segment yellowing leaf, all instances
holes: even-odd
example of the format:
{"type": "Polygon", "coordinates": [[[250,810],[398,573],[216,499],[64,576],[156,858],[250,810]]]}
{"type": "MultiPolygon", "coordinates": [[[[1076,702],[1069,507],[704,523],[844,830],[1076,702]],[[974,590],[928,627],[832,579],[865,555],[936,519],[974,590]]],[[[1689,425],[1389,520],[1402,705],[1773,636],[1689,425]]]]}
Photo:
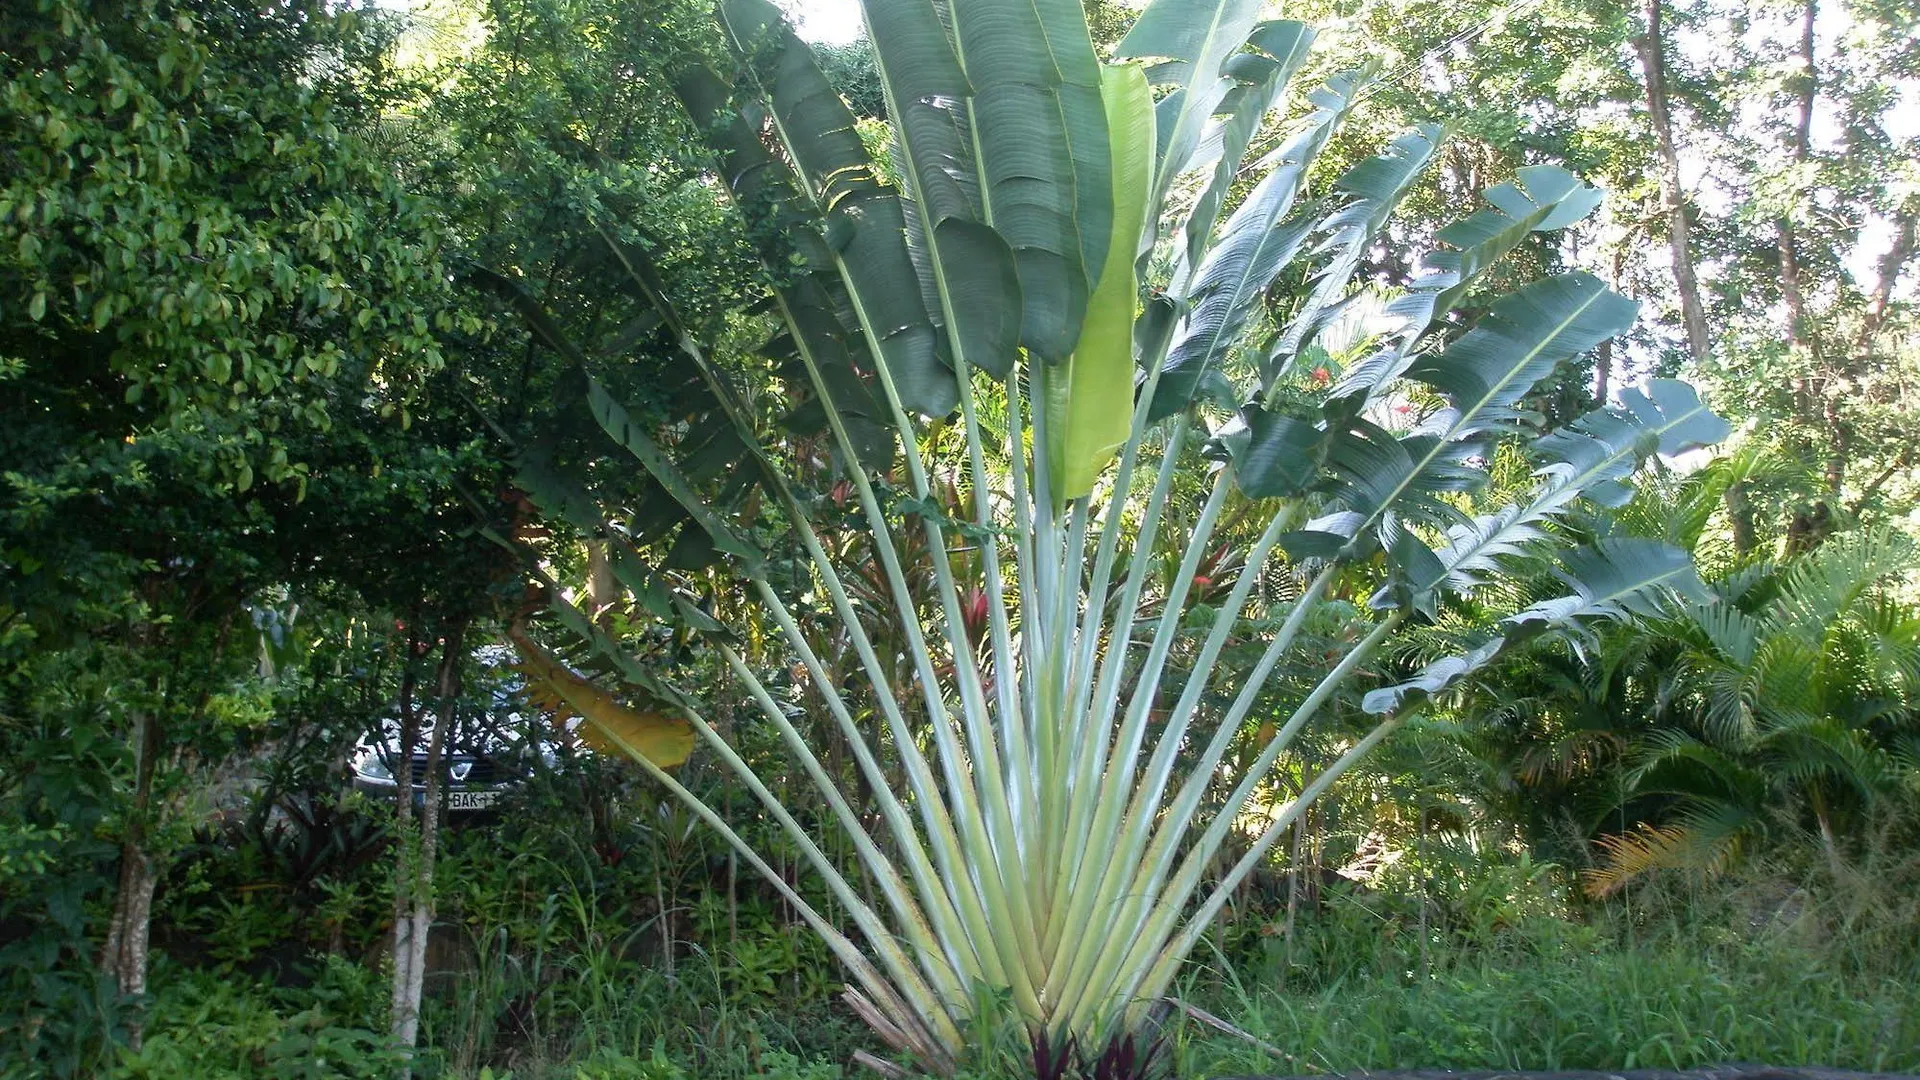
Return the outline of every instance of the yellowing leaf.
{"type": "Polygon", "coordinates": [[[664,769],[684,763],[695,744],[692,727],[686,720],[654,710],[641,710],[622,703],[606,690],[580,676],[514,626],[508,635],[523,661],[515,667],[527,677],[526,695],[533,705],[552,714],[557,725],[577,716],[582,722],[576,731],[587,746],[602,753],[624,753],[647,760],[664,769]]]}
{"type": "Polygon", "coordinates": [[[1098,476],[1130,434],[1133,400],[1133,324],[1138,301],[1135,261],[1146,216],[1155,142],[1153,101],[1146,76],[1138,64],[1105,67],[1102,86],[1110,136],[1114,216],[1105,267],[1091,297],[1074,355],[1049,375],[1047,447],[1055,500],[1061,504],[1091,493],[1098,476]]]}

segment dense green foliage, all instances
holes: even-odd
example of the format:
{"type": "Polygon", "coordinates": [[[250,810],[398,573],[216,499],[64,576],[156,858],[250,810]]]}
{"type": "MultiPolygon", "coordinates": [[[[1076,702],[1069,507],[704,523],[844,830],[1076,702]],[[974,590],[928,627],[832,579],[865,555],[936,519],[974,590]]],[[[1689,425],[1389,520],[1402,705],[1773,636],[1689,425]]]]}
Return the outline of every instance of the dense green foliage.
{"type": "MultiPolygon", "coordinates": [[[[794,768],[715,642],[739,649],[866,815],[879,805],[763,604],[721,572],[713,532],[596,420],[594,401],[615,400],[756,546],[791,544],[794,526],[727,418],[731,406],[766,442],[847,578],[853,604],[899,688],[916,680],[845,462],[769,297],[802,295],[819,253],[792,239],[810,211],[739,166],[781,150],[715,12],[680,0],[495,0],[362,9],[320,0],[23,0],[0,9],[0,1077],[393,1076],[827,1080],[883,1046],[837,998],[846,976],[784,897],[646,776],[588,750],[527,699],[508,633],[557,594],[577,600],[638,671],[688,688],[811,836],[832,836],[833,810],[794,768]],[[443,821],[437,856],[419,819],[349,787],[352,749],[444,708],[463,738],[504,731],[524,780],[495,812],[443,821]],[[392,1038],[395,893],[423,880],[433,919],[417,1053],[392,1038]],[[151,955],[126,943],[151,901],[151,955]],[[702,346],[721,391],[688,362],[686,341],[702,346]],[[674,609],[668,584],[705,606],[674,609]]],[[[1385,301],[1417,283],[1420,254],[1526,166],[1564,166],[1607,192],[1595,217],[1565,232],[1530,231],[1472,284],[1436,341],[1500,324],[1495,301],[1526,282],[1579,270],[1643,303],[1638,320],[1515,403],[1518,431],[1575,420],[1647,375],[1688,377],[1737,431],[1712,460],[1656,461],[1630,497],[1555,515],[1556,537],[1657,539],[1692,553],[1705,589],[1578,638],[1528,644],[1458,683],[1301,817],[1215,916],[1177,991],[1291,1057],[1174,1018],[1166,1030],[1180,1075],[1398,1067],[1683,1067],[1737,1059],[1920,1072],[1920,869],[1920,585],[1914,577],[1920,171],[1911,122],[1920,16],[1910,2],[1306,2],[1283,13],[1322,29],[1290,90],[1251,52],[1221,110],[1229,157],[1280,152],[1348,72],[1375,78],[1299,178],[1312,201],[1419,123],[1447,126],[1393,217],[1362,233],[1327,231],[1233,306],[1233,374],[1279,416],[1307,416],[1377,343],[1385,301]],[[1331,255],[1352,253],[1350,301],[1318,289],[1331,255]],[[1274,347],[1301,321],[1316,328],[1287,365],[1274,347]]],[[[1291,658],[1262,679],[1224,758],[1244,769],[1344,649],[1394,565],[1370,555],[1326,591],[1291,658]]],[[[1513,582],[1469,596],[1427,596],[1415,632],[1368,663],[1369,685],[1405,681],[1493,635],[1502,616],[1566,591],[1553,566],[1519,560],[1513,582]]],[[[1184,691],[1265,522],[1233,503],[1183,587],[1162,693],[1184,691]]],[[[1270,769],[1204,877],[1216,883],[1276,810],[1371,727],[1360,692],[1345,690],[1270,769]]],[[[806,903],[842,924],[849,914],[722,764],[703,752],[673,775],[728,818],[806,903]]],[[[867,40],[812,49],[888,190],[899,185],[884,77],[867,40]]],[[[896,461],[873,474],[888,515],[934,517],[964,539],[975,481],[958,469],[920,493],[896,461]]],[[[1489,437],[1484,490],[1438,495],[1435,514],[1490,515],[1536,488],[1525,438],[1489,437]]],[[[1212,485],[1198,470],[1172,477],[1144,607],[1156,617],[1212,485]]],[[[1270,567],[1219,655],[1235,690],[1299,592],[1270,567]]],[[[773,563],[773,585],[817,639],[845,626],[791,561],[773,563]]],[[[1207,180],[1220,223],[1260,204],[1255,171],[1229,168],[1173,193],[1184,208],[1207,180]]],[[[1019,1076],[1024,1033],[981,1028],[971,1076],[1019,1076]]],[[[1086,4],[1094,47],[1110,56],[1136,17],[1125,3],[1086,4]]],[[[906,576],[932,596],[936,560],[917,534],[897,544],[906,576]]],[[[568,662],[648,707],[604,653],[575,648],[568,662]]],[[[870,366],[855,357],[831,395],[875,407],[870,366]]],[[[955,564],[988,634],[986,570],[969,550],[955,564]]],[[[1378,404],[1397,424],[1437,405],[1439,384],[1378,404]]],[[[1194,416],[1241,404],[1221,381],[1199,379],[1194,416]]],[[[926,434],[929,460],[963,454],[958,422],[926,434]]],[[[830,675],[851,690],[860,670],[839,638],[830,675]]]]}
{"type": "MultiPolygon", "coordinates": [[[[1915,1009],[1911,851],[1881,850],[1846,894],[1822,884],[1819,859],[1772,861],[1707,890],[1674,881],[1602,910],[1588,909],[1558,870],[1437,841],[1369,887],[1331,885],[1297,911],[1291,940],[1283,933],[1284,899],[1249,897],[1219,938],[1222,951],[1181,988],[1182,996],[1294,1056],[1286,1061],[1191,1022],[1175,1026],[1182,1076],[1207,1076],[1397,1068],[1688,1068],[1730,1061],[1804,1062],[1873,1071],[1911,1072],[1920,1061],[1915,1009]]],[[[503,826],[455,835],[445,916],[461,957],[427,1015],[429,1037],[453,1075],[475,1075],[483,1064],[524,1077],[767,1080],[860,1076],[844,1062],[870,1039],[831,1000],[833,977],[822,956],[793,955],[799,935],[790,915],[742,876],[730,911],[725,851],[699,832],[638,831],[657,805],[645,795],[632,805],[631,850],[614,866],[554,829],[503,826]],[[655,870],[670,889],[706,882],[675,931],[685,950],[668,978],[655,951],[655,870]]],[[[384,992],[374,971],[324,955],[289,971],[206,959],[161,968],[145,1075],[207,1076],[255,1046],[262,1062],[280,1061],[279,1039],[379,1026],[384,992]],[[163,1070],[188,1054],[208,1063],[203,1072],[163,1070]]],[[[369,1051],[339,1058],[339,1076],[372,1075],[386,1059],[369,1051]]],[[[203,926],[234,934],[251,919],[233,903],[203,926]]],[[[541,795],[512,817],[533,821],[560,808],[541,795]]]]}

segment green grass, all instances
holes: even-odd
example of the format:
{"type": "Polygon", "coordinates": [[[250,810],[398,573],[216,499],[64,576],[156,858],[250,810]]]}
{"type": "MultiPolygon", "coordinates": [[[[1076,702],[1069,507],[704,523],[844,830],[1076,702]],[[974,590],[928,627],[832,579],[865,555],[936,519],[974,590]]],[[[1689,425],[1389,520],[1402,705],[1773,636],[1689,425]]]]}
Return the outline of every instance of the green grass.
{"type": "Polygon", "coordinates": [[[1920,980],[1861,976],[1834,965],[1829,954],[1776,940],[1704,950],[1670,937],[1651,944],[1554,957],[1506,955],[1476,961],[1471,956],[1438,955],[1441,970],[1426,979],[1362,974],[1314,991],[1287,993],[1260,986],[1219,993],[1226,1016],[1292,1056],[1284,1062],[1218,1037],[1185,1046],[1186,1075],[1197,1077],[1244,1072],[1338,1072],[1400,1068],[1493,1069],[1587,1069],[1688,1068],[1733,1061],[1829,1066],[1883,1072],[1920,1072],[1920,980]]]}
{"type": "MultiPolygon", "coordinates": [[[[1838,889],[1778,874],[1715,885],[1658,887],[1602,907],[1572,905],[1565,875],[1522,865],[1477,866],[1451,879],[1429,867],[1427,900],[1405,890],[1345,891],[1299,918],[1291,947],[1271,915],[1245,911],[1225,932],[1212,961],[1195,967],[1181,994],[1286,1053],[1284,1060],[1186,1021],[1168,1028],[1182,1078],[1414,1068],[1466,1070],[1684,1068],[1734,1061],[1920,1073],[1920,896],[1903,874],[1864,876],[1838,889]]],[[[422,1076],[535,1080],[837,1080],[853,1050],[878,1048],[841,1007],[821,995],[794,1009],[790,975],[773,994],[746,989],[727,956],[705,950],[683,962],[673,978],[609,949],[486,954],[431,1005],[422,1076]],[[537,1028],[535,1036],[507,1034],[499,1019],[516,1013],[537,1028]]],[[[385,989],[379,973],[335,959],[324,964],[313,986],[296,990],[163,964],[145,1053],[126,1057],[121,1077],[375,1076],[390,1071],[391,1057],[354,1031],[379,1030],[385,989]]],[[[1022,1080],[1009,1039],[974,1080],[1022,1080]]],[[[594,926],[584,939],[619,941],[616,926],[594,926]]]]}
{"type": "Polygon", "coordinates": [[[1920,889],[1911,888],[1915,860],[1903,857],[1834,887],[1820,877],[1774,867],[1713,884],[1665,882],[1599,908],[1571,904],[1565,878],[1524,867],[1480,869],[1429,899],[1426,920],[1408,895],[1343,893],[1300,929],[1289,966],[1284,941],[1267,937],[1230,965],[1213,964],[1197,973],[1188,990],[1211,1009],[1290,1055],[1286,1061],[1219,1037],[1189,1040],[1181,1047],[1185,1076],[1423,1068],[1460,1070],[1688,1068],[1730,1062],[1920,1073],[1920,889]]]}

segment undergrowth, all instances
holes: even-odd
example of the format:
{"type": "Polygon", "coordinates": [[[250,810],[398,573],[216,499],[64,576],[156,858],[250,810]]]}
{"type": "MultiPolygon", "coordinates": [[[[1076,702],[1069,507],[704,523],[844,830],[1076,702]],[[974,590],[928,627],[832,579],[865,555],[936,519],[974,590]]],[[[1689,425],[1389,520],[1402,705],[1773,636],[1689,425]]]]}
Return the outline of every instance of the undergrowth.
{"type": "MultiPolygon", "coordinates": [[[[1508,858],[1448,884],[1444,866],[1387,875],[1372,888],[1331,887],[1298,913],[1290,947],[1274,911],[1244,911],[1217,936],[1216,949],[1186,980],[1182,999],[1226,1018],[1285,1057],[1175,1017],[1165,1029],[1178,1076],[1190,1078],[1389,1069],[1680,1069],[1732,1061],[1920,1073],[1920,891],[1901,873],[1870,867],[1839,883],[1777,864],[1719,884],[1661,881],[1601,907],[1578,902],[1565,873],[1508,858]]],[[[546,958],[556,969],[542,976],[524,956],[483,971],[486,960],[444,983],[432,1007],[420,1076],[528,1080],[839,1080],[854,1050],[878,1048],[830,1001],[795,999],[785,975],[771,993],[743,992],[722,946],[693,949],[669,978],[652,966],[622,959],[611,945],[605,956],[546,958]],[[542,1015],[550,1026],[544,1038],[523,1029],[542,1015]]],[[[336,959],[322,963],[302,989],[227,980],[175,966],[163,967],[144,1051],[122,1056],[122,1077],[358,1077],[390,1074],[393,1058],[366,1029],[378,1030],[382,983],[376,971],[336,959]]],[[[968,1080],[1011,1080],[1028,1076],[1015,1039],[999,1039],[975,1063],[968,1080]]]]}

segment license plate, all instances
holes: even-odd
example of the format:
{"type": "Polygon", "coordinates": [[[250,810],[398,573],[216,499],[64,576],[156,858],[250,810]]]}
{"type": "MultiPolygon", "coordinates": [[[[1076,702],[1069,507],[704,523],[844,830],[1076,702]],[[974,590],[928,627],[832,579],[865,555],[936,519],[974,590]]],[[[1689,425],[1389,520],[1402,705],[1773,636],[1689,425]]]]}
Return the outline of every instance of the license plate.
{"type": "Polygon", "coordinates": [[[499,792],[490,790],[474,790],[472,791],[454,791],[449,794],[449,809],[456,811],[478,810],[487,809],[493,806],[499,796],[499,792]]]}

